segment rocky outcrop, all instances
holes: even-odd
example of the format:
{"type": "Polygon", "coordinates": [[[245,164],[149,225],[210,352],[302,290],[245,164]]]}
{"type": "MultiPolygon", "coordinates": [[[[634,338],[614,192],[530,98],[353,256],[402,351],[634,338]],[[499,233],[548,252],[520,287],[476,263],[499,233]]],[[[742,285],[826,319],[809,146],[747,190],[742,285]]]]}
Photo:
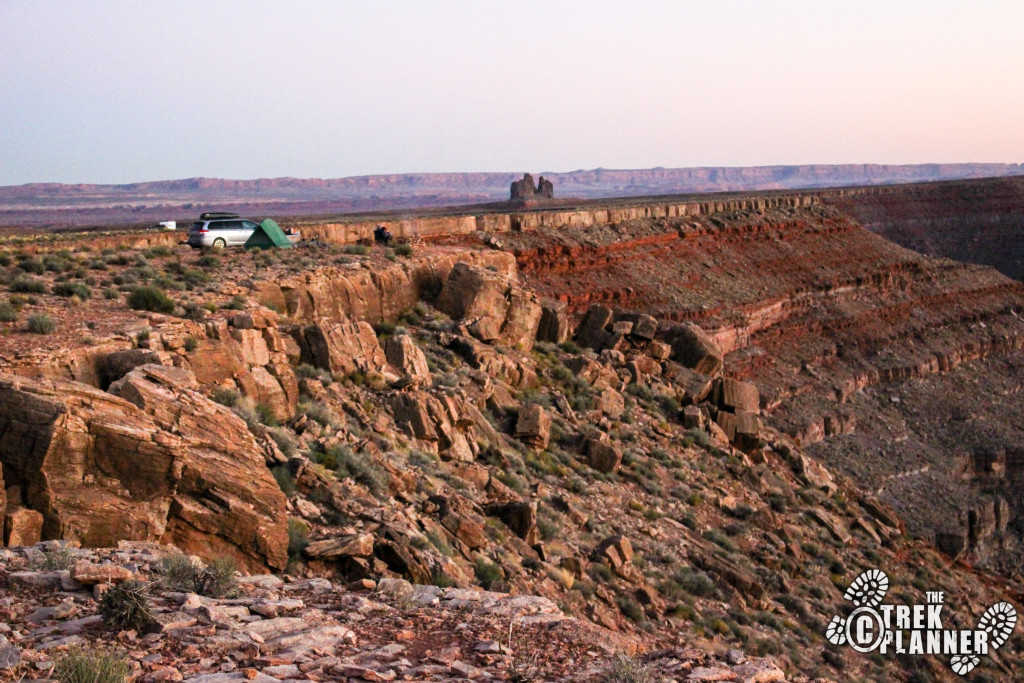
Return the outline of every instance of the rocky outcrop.
{"type": "Polygon", "coordinates": [[[41,514],[43,539],[69,538],[91,546],[106,546],[124,539],[167,541],[204,556],[227,555],[250,567],[284,567],[287,543],[283,496],[264,464],[264,455],[242,421],[227,409],[198,394],[195,378],[184,370],[142,365],[111,386],[111,393],[69,381],[29,380],[7,376],[0,378],[0,459],[7,488],[16,487],[20,500],[7,500],[8,511],[20,506],[41,514]]]}
{"type": "Polygon", "coordinates": [[[386,354],[379,344],[375,331],[369,323],[362,321],[354,323],[330,323],[324,322],[308,326],[302,329],[301,338],[303,360],[318,368],[342,375],[347,375],[357,372],[379,372],[384,368],[387,362],[386,354]]]}
{"type": "Polygon", "coordinates": [[[510,200],[525,200],[541,198],[544,199],[552,199],[554,194],[552,182],[540,176],[539,180],[535,186],[532,174],[526,173],[521,180],[512,182],[510,190],[510,200]]]}
{"type": "Polygon", "coordinates": [[[363,321],[374,324],[386,321],[392,322],[421,299],[434,300],[456,262],[492,268],[509,277],[514,277],[516,270],[514,257],[505,252],[493,250],[480,251],[460,250],[418,257],[383,267],[368,269],[356,264],[349,266],[319,268],[296,277],[254,283],[252,292],[258,300],[281,311],[297,322],[311,323],[323,319],[335,322],[363,321]]]}
{"type": "Polygon", "coordinates": [[[385,351],[387,362],[401,375],[408,377],[412,382],[417,383],[430,382],[430,372],[425,355],[409,334],[391,336],[385,343],[385,351]]]}
{"type": "Polygon", "coordinates": [[[525,351],[530,350],[536,338],[542,314],[542,306],[534,294],[524,289],[508,277],[486,268],[458,263],[451,270],[437,301],[438,308],[458,321],[463,321],[473,336],[488,343],[498,343],[525,351]]]}

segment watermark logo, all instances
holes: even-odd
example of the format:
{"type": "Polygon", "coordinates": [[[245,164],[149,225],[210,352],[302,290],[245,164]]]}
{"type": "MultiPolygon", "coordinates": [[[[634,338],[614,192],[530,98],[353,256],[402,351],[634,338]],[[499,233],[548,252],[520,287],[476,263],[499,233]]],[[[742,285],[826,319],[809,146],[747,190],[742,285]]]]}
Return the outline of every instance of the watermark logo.
{"type": "Polygon", "coordinates": [[[882,603],[889,588],[889,579],[882,570],[872,569],[859,574],[843,596],[856,607],[847,617],[833,616],[826,629],[826,638],[835,645],[848,645],[858,652],[871,652],[877,649],[882,655],[891,652],[901,655],[936,655],[951,656],[950,665],[955,674],[966,675],[980,663],[980,658],[1001,647],[1010,636],[1017,621],[1016,609],[1007,602],[996,603],[986,610],[975,629],[961,630],[944,629],[941,621],[944,593],[936,591],[926,592],[927,605],[895,605],[882,603]]]}

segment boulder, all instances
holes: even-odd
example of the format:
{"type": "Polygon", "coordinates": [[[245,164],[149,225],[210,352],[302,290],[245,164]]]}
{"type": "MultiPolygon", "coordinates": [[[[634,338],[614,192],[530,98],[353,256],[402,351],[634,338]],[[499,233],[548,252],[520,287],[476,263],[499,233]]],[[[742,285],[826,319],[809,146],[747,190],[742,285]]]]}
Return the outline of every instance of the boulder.
{"type": "Polygon", "coordinates": [[[541,318],[537,333],[537,340],[558,344],[563,343],[569,339],[571,331],[571,323],[567,311],[567,306],[565,302],[548,301],[543,304],[541,318]]]}
{"type": "Polygon", "coordinates": [[[342,557],[369,557],[373,555],[374,539],[373,534],[350,534],[312,542],[307,545],[303,552],[307,557],[315,559],[332,559],[342,557]]]}
{"type": "Polygon", "coordinates": [[[440,454],[445,460],[473,461],[474,453],[459,425],[460,413],[452,397],[442,396],[433,396],[425,392],[411,391],[393,395],[389,402],[394,414],[396,424],[404,429],[414,438],[436,443],[440,454]]]}
{"type": "Polygon", "coordinates": [[[604,348],[607,341],[611,335],[605,328],[612,321],[614,314],[610,308],[599,304],[592,304],[587,310],[576,331],[576,341],[579,345],[599,351],[604,348]]]}
{"type": "Polygon", "coordinates": [[[539,539],[539,533],[536,526],[537,518],[537,501],[515,501],[507,503],[497,503],[486,505],[485,510],[488,515],[496,517],[506,524],[518,537],[524,539],[528,545],[535,545],[539,539]]]}
{"type": "Polygon", "coordinates": [[[44,521],[43,515],[35,510],[24,508],[16,508],[7,512],[4,519],[4,528],[3,533],[5,545],[9,547],[34,545],[42,540],[42,533],[44,521]]]}
{"type": "Polygon", "coordinates": [[[266,406],[277,420],[282,421],[289,419],[293,416],[297,403],[291,401],[276,378],[263,366],[254,366],[247,372],[243,372],[235,380],[243,395],[253,398],[256,402],[266,406]]]}
{"type": "Polygon", "coordinates": [[[76,562],[71,571],[71,577],[77,582],[85,586],[91,586],[102,583],[119,583],[131,579],[134,575],[131,570],[123,566],[108,562],[96,564],[87,559],[76,562]]]}
{"type": "Polygon", "coordinates": [[[429,383],[430,379],[430,373],[424,353],[416,344],[410,335],[404,334],[393,336],[388,339],[385,345],[385,352],[388,363],[397,370],[399,374],[407,376],[415,381],[429,383]]]}
{"type": "Polygon", "coordinates": [[[467,323],[470,334],[484,342],[500,343],[526,351],[531,349],[536,338],[542,315],[542,308],[536,296],[513,282],[511,278],[495,270],[460,262],[452,268],[438,298],[437,307],[455,320],[467,323]]]}
{"type": "Polygon", "coordinates": [[[852,537],[844,524],[840,518],[821,507],[813,507],[808,509],[808,514],[830,532],[837,541],[844,544],[850,543],[852,537]]]}
{"type": "Polygon", "coordinates": [[[104,382],[103,386],[107,386],[112,382],[118,380],[137,366],[149,364],[171,365],[170,355],[164,352],[137,348],[120,350],[107,354],[102,363],[104,382]]]}
{"type": "Polygon", "coordinates": [[[797,453],[793,462],[797,473],[803,480],[808,485],[821,489],[830,495],[837,490],[837,485],[833,477],[827,468],[819,462],[801,453],[797,453]]]}
{"type": "Polygon", "coordinates": [[[760,442],[760,424],[757,415],[753,412],[745,410],[738,410],[735,415],[735,433],[734,442],[737,447],[744,450],[755,449],[760,442]]]}
{"type": "Polygon", "coordinates": [[[630,334],[637,339],[645,341],[653,341],[658,328],[658,322],[653,316],[642,314],[636,317],[630,334]]]}
{"type": "Polygon", "coordinates": [[[468,336],[456,336],[448,344],[450,348],[464,358],[474,368],[515,388],[527,388],[537,384],[537,374],[525,360],[517,360],[512,356],[486,344],[481,343],[468,336]]]}
{"type": "Polygon", "coordinates": [[[537,404],[529,404],[520,410],[515,429],[516,438],[535,449],[540,450],[547,448],[550,432],[551,418],[547,411],[541,406],[537,404]]]}
{"type": "Polygon", "coordinates": [[[240,418],[196,391],[196,379],[185,370],[146,364],[111,385],[110,394],[77,382],[0,376],[0,459],[7,484],[19,486],[27,507],[43,515],[42,538],[76,540],[89,547],[110,547],[122,540],[147,540],[174,544],[185,552],[233,557],[244,568],[282,568],[287,560],[285,497],[264,464],[264,454],[240,418]]]}
{"type": "Polygon", "coordinates": [[[607,387],[597,396],[596,408],[612,419],[620,418],[625,410],[625,401],[623,396],[617,391],[611,387],[607,387]]]}
{"type": "Polygon", "coordinates": [[[670,358],[672,350],[671,346],[663,342],[656,340],[649,342],[647,349],[649,355],[656,360],[660,361],[664,361],[670,358]]]}
{"type": "Polygon", "coordinates": [[[754,384],[726,377],[721,379],[717,387],[718,403],[721,408],[735,413],[741,410],[759,414],[760,410],[760,401],[758,389],[754,384]]]}
{"type": "Polygon", "coordinates": [[[663,329],[663,338],[672,346],[672,357],[686,367],[697,371],[703,374],[714,376],[720,373],[723,366],[724,355],[718,343],[700,327],[691,323],[683,323],[663,329]]]}
{"type": "Polygon", "coordinates": [[[719,411],[715,419],[716,423],[724,434],[726,441],[730,443],[734,442],[736,438],[737,419],[735,414],[724,411],[719,411]]]}
{"type": "Polygon", "coordinates": [[[682,394],[679,401],[684,405],[696,404],[705,400],[711,394],[714,384],[714,378],[685,367],[678,363],[670,361],[665,361],[663,376],[670,381],[682,394]]]}
{"type": "Polygon", "coordinates": [[[334,323],[322,322],[302,328],[302,359],[319,368],[343,375],[347,375],[357,372],[379,372],[385,367],[387,360],[385,352],[380,346],[372,326],[363,320],[355,323],[334,323]]]}
{"type": "Polygon", "coordinates": [[[595,470],[604,473],[611,473],[616,471],[621,463],[622,457],[622,453],[620,449],[608,443],[596,438],[587,438],[585,447],[588,464],[595,470]]]}
{"type": "Polygon", "coordinates": [[[621,535],[617,535],[607,538],[598,545],[594,551],[594,557],[600,561],[604,561],[612,567],[617,573],[621,573],[627,565],[631,565],[634,554],[629,539],[621,535]]]}

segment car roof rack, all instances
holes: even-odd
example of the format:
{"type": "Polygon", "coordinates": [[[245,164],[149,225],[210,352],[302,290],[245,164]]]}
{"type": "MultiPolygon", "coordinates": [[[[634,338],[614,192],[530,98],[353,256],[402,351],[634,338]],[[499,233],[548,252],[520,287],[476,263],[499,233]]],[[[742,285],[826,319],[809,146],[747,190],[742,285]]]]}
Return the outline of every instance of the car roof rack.
{"type": "Polygon", "coordinates": [[[223,219],[233,219],[240,218],[239,214],[227,212],[207,212],[200,215],[200,220],[223,219]]]}

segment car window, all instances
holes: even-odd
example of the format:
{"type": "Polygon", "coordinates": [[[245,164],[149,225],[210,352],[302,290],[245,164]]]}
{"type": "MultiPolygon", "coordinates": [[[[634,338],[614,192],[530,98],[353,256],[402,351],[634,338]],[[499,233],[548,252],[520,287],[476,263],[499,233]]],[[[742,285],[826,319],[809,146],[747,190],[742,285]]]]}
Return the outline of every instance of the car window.
{"type": "Polygon", "coordinates": [[[258,226],[255,222],[247,220],[243,220],[242,223],[244,229],[249,230],[253,230],[258,226]]]}
{"type": "Polygon", "coordinates": [[[205,225],[205,221],[198,221],[193,223],[190,229],[190,231],[197,231],[202,230],[203,226],[205,225]]]}
{"type": "Polygon", "coordinates": [[[234,220],[230,221],[225,221],[221,223],[220,228],[226,230],[234,230],[241,229],[242,225],[242,222],[238,220],[234,220]]]}

